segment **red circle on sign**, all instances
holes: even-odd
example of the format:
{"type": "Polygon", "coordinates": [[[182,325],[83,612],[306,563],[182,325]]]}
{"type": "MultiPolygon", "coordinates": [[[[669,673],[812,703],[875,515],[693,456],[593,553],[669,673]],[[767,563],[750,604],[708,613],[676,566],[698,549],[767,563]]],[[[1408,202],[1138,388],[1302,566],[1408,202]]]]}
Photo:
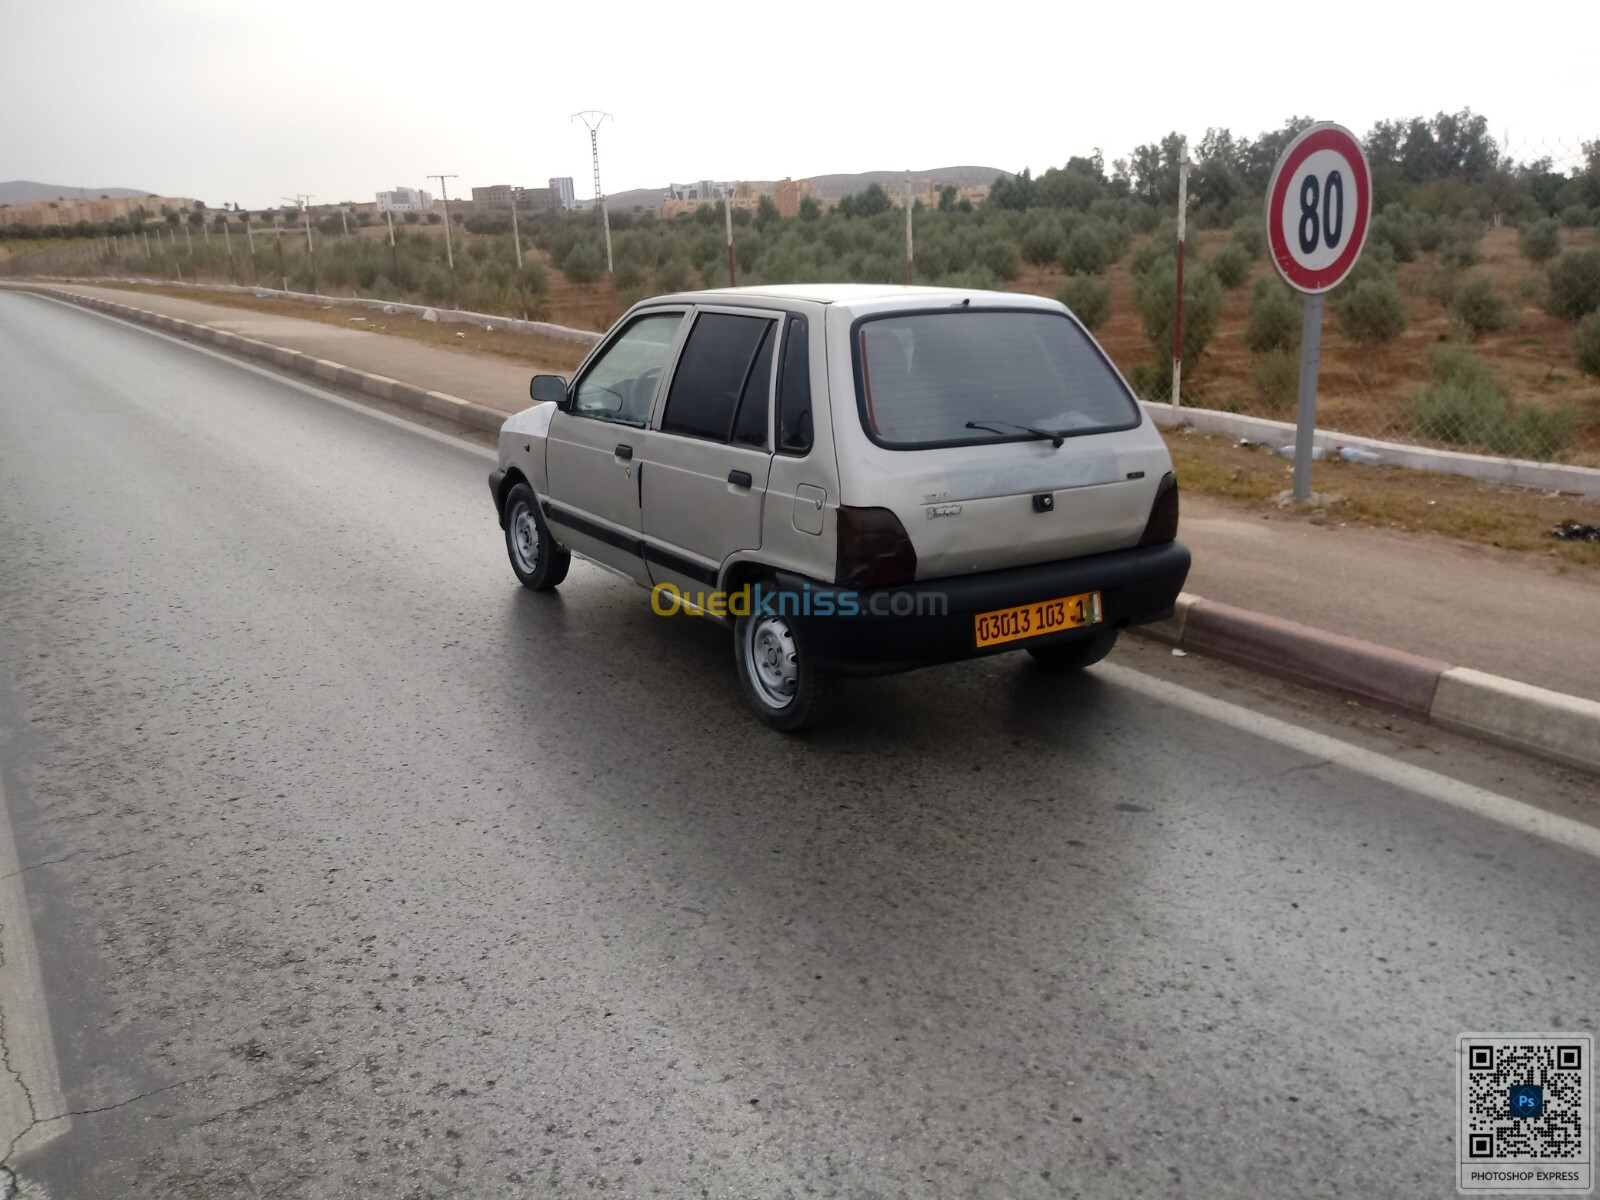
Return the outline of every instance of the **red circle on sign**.
{"type": "Polygon", "coordinates": [[[1268,206],[1268,236],[1275,264],[1287,281],[1301,291],[1313,293],[1325,292],[1339,283],[1354,265],[1363,247],[1369,221],[1372,197],[1369,171],[1360,143],[1340,126],[1324,125],[1310,128],[1285,153],[1275,170],[1268,206]],[[1295,260],[1289,250],[1283,231],[1282,209],[1288,194],[1290,182],[1301,163],[1318,150],[1331,150],[1343,156],[1351,165],[1355,194],[1358,199],[1350,237],[1343,252],[1334,262],[1321,269],[1308,269],[1295,260]]]}

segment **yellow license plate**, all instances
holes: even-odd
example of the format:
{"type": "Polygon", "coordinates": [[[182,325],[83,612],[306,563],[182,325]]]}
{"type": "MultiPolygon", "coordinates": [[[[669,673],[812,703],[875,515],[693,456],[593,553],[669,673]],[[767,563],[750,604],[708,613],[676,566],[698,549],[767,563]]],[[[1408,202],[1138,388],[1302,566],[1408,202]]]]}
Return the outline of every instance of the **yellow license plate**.
{"type": "Polygon", "coordinates": [[[1098,591],[978,614],[974,617],[976,645],[982,647],[1034,637],[1063,630],[1097,624],[1102,620],[1101,595],[1098,591]]]}

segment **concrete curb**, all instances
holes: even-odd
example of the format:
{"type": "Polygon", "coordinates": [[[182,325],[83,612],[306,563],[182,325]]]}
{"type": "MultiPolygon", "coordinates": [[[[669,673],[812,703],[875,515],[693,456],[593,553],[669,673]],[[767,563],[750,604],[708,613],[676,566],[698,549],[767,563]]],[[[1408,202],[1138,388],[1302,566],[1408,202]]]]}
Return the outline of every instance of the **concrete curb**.
{"type": "Polygon", "coordinates": [[[176,335],[205,342],[320,381],[341,385],[403,406],[489,432],[497,432],[510,414],[480,404],[367,372],[236,334],[96,297],[87,297],[41,284],[9,284],[13,289],[31,292],[153,326],[176,335]]]}
{"type": "MultiPolygon", "coordinates": [[[[1172,618],[1133,631],[1182,649],[1218,657],[1299,682],[1353,696],[1572,767],[1600,774],[1600,702],[1559,693],[1184,593],[1179,596],[1172,618]]],[[[343,385],[412,409],[495,433],[509,414],[476,403],[238,335],[94,297],[83,297],[44,285],[10,285],[213,344],[319,380],[343,385]]]]}
{"type": "Polygon", "coordinates": [[[1600,703],[1306,626],[1299,623],[1182,593],[1173,618],[1131,631],[1185,650],[1210,655],[1302,683],[1352,696],[1426,719],[1445,728],[1482,738],[1574,768],[1600,774],[1600,703]]]}

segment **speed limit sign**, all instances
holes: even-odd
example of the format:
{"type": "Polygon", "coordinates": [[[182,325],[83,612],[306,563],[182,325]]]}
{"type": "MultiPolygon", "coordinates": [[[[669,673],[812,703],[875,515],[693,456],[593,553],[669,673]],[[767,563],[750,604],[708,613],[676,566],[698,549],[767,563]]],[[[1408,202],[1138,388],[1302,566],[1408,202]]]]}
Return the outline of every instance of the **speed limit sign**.
{"type": "Polygon", "coordinates": [[[1347,277],[1361,254],[1371,220],[1372,200],[1371,176],[1362,147],[1350,131],[1332,122],[1313,123],[1289,144],[1276,163],[1267,189],[1266,222],[1271,257],[1277,270],[1289,285],[1305,294],[1294,465],[1293,498],[1298,501],[1310,500],[1317,382],[1319,366],[1324,295],[1347,277]]]}
{"type": "Polygon", "coordinates": [[[1294,288],[1308,294],[1324,293],[1336,286],[1353,268],[1362,250],[1370,223],[1372,203],[1371,177],[1361,144],[1347,129],[1332,123],[1317,123],[1306,129],[1287,147],[1274,168],[1267,192],[1267,227],[1273,262],[1284,279],[1294,288]]]}

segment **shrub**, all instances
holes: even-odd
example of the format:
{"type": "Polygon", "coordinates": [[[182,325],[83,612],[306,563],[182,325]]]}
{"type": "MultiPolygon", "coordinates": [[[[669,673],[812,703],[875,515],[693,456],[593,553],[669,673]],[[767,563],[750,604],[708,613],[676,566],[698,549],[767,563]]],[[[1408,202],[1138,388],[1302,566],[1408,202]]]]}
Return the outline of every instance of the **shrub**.
{"type": "MultiPolygon", "coordinates": [[[[995,238],[979,245],[975,256],[977,263],[1003,280],[1010,281],[1020,273],[1020,260],[1015,246],[1009,242],[995,238]]],[[[891,271],[887,278],[893,279],[895,275],[891,271]]],[[[900,268],[903,273],[903,263],[900,268]]]]}
{"type": "Polygon", "coordinates": [[[1531,403],[1513,407],[1504,384],[1462,346],[1446,345],[1431,351],[1428,364],[1432,385],[1412,400],[1411,419],[1422,436],[1454,444],[1480,446],[1498,454],[1546,460],[1555,459],[1570,445],[1577,425],[1570,409],[1547,410],[1531,403]]]}
{"type": "Polygon", "coordinates": [[[1440,264],[1452,268],[1464,268],[1477,264],[1480,259],[1480,245],[1478,240],[1468,235],[1458,233],[1442,241],[1438,249],[1438,256],[1440,264]]]}
{"type": "Polygon", "coordinates": [[[1229,240],[1229,245],[1238,245],[1249,255],[1252,260],[1260,256],[1266,246],[1266,231],[1264,219],[1258,215],[1246,215],[1235,221],[1231,229],[1229,240]]]}
{"type": "Polygon", "coordinates": [[[688,263],[680,258],[663,259],[657,266],[655,272],[655,283],[660,292],[675,292],[684,290],[688,285],[690,268],[688,263]]]}
{"type": "Polygon", "coordinates": [[[1021,253],[1024,260],[1035,267],[1044,267],[1054,262],[1061,253],[1062,245],[1061,230],[1052,222],[1041,222],[1033,227],[1023,236],[1021,244],[1021,253]]]}
{"type": "Polygon", "coordinates": [[[1600,378],[1600,312],[1592,312],[1579,321],[1573,342],[1574,355],[1579,368],[1586,374],[1600,378]]]}
{"type": "Polygon", "coordinates": [[[628,290],[638,288],[643,284],[645,277],[645,269],[632,259],[624,259],[616,263],[615,272],[616,285],[621,290],[628,290]]]}
{"type": "MultiPolygon", "coordinates": [[[[1197,366],[1202,358],[1220,317],[1223,291],[1214,274],[1203,265],[1185,274],[1182,353],[1185,363],[1197,366]]],[[[1177,289],[1175,263],[1164,268],[1153,268],[1137,279],[1135,292],[1143,329],[1159,359],[1169,356],[1172,350],[1174,311],[1177,289]]]]}
{"type": "Polygon", "coordinates": [[[1297,353],[1285,348],[1276,348],[1257,355],[1252,370],[1252,385],[1257,398],[1269,409],[1280,410],[1294,403],[1297,399],[1299,376],[1299,361],[1297,353]]]}
{"type": "Polygon", "coordinates": [[[1480,276],[1472,276],[1460,283],[1454,293],[1451,306],[1456,315],[1473,334],[1504,329],[1510,322],[1511,312],[1505,300],[1488,279],[1480,276]]]}
{"type": "Polygon", "coordinates": [[[1339,304],[1337,310],[1341,326],[1348,337],[1362,346],[1372,347],[1392,340],[1403,332],[1408,322],[1406,308],[1393,279],[1368,279],[1354,285],[1339,304]]]}
{"type": "Polygon", "coordinates": [[[1581,251],[1566,251],[1550,265],[1548,272],[1549,285],[1546,306],[1551,315],[1568,320],[1578,320],[1590,313],[1600,310],[1600,250],[1592,249],[1581,251]]]}
{"type": "Polygon", "coordinates": [[[589,284],[598,280],[603,272],[603,260],[598,250],[586,242],[576,242],[561,262],[561,270],[571,282],[579,284],[589,284]]]}
{"type": "Polygon", "coordinates": [[[1098,220],[1088,220],[1080,223],[1066,240],[1060,255],[1061,266],[1070,274],[1100,274],[1117,258],[1113,239],[1107,226],[1098,220]]]}
{"type": "Polygon", "coordinates": [[[1562,210],[1560,217],[1562,225],[1570,229],[1583,228],[1588,226],[1593,222],[1589,210],[1580,204],[1574,204],[1566,207],[1562,210]]]}
{"type": "Polygon", "coordinates": [[[421,215],[413,211],[407,211],[402,216],[403,222],[407,224],[419,224],[421,220],[421,215]]]}
{"type": "Polygon", "coordinates": [[[1110,316],[1112,303],[1112,289],[1109,282],[1087,275],[1072,275],[1057,293],[1057,299],[1067,306],[1090,330],[1099,329],[1110,316]]]}
{"type": "Polygon", "coordinates": [[[428,224],[437,225],[442,223],[442,218],[439,213],[431,212],[425,215],[428,224]]]}
{"type": "Polygon", "coordinates": [[[1425,252],[1432,252],[1438,249],[1445,237],[1447,231],[1442,223],[1436,218],[1427,218],[1418,222],[1415,230],[1418,248],[1425,252]]]}
{"type": "Polygon", "coordinates": [[[941,281],[942,286],[980,290],[998,290],[1004,282],[983,265],[975,265],[964,270],[952,273],[941,281]]]}
{"type": "Polygon", "coordinates": [[[421,290],[426,303],[433,305],[441,304],[450,294],[451,287],[449,278],[445,272],[436,267],[428,269],[423,278],[421,290]]]}
{"type": "Polygon", "coordinates": [[[1378,245],[1387,246],[1396,261],[1403,262],[1415,261],[1418,250],[1418,238],[1415,223],[1408,210],[1399,205],[1391,204],[1373,221],[1363,259],[1378,245]]]}
{"type": "Polygon", "coordinates": [[[1303,315],[1302,306],[1288,287],[1275,278],[1265,278],[1257,281],[1253,289],[1245,338],[1247,346],[1258,355],[1277,350],[1298,351],[1303,315]]]}
{"type": "Polygon", "coordinates": [[[1252,257],[1244,246],[1230,242],[1215,253],[1208,263],[1222,287],[1230,290],[1243,284],[1248,276],[1252,262],[1252,257]]]}
{"type": "Polygon", "coordinates": [[[1542,218],[1522,223],[1519,229],[1519,245],[1523,254],[1535,263],[1541,263],[1553,258],[1559,249],[1559,228],[1557,222],[1550,218],[1542,218]]]}

